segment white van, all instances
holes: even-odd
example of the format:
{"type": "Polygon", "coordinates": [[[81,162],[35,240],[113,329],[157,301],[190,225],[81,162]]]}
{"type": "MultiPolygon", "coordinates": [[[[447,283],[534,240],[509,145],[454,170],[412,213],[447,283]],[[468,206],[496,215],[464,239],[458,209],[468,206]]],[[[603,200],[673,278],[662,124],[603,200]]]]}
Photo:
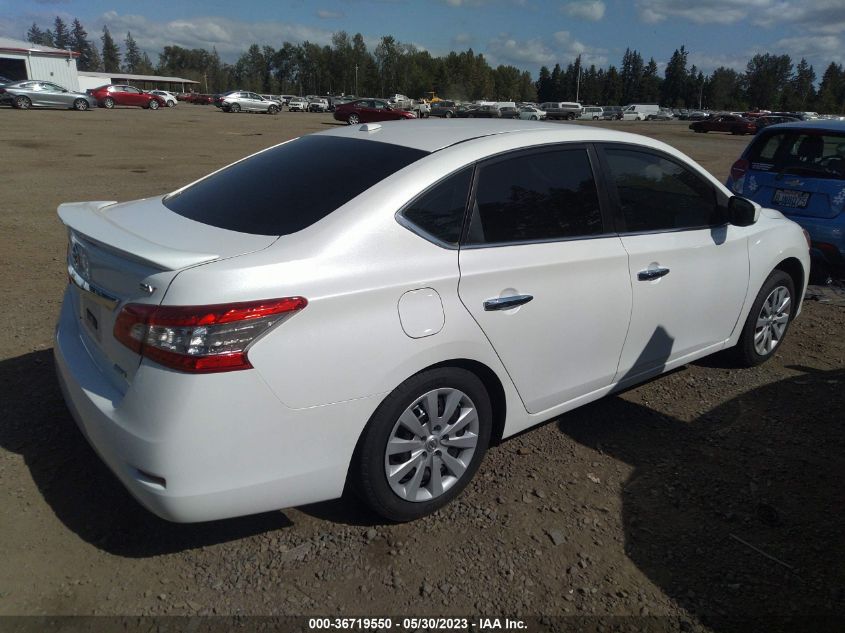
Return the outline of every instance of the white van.
{"type": "Polygon", "coordinates": [[[585,106],[578,117],[579,120],[599,120],[603,118],[604,111],[602,107],[594,106],[585,106]]]}
{"type": "Polygon", "coordinates": [[[646,120],[649,115],[657,114],[660,112],[660,108],[658,104],[630,104],[623,109],[623,120],[646,120]]]}

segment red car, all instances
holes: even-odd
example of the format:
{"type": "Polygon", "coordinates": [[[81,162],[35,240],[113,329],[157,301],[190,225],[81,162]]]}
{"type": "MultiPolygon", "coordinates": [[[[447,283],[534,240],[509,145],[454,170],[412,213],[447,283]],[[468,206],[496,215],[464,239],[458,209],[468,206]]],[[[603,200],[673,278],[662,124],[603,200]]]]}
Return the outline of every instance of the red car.
{"type": "Polygon", "coordinates": [[[194,93],[191,93],[186,99],[186,101],[193,104],[202,105],[208,105],[214,103],[214,95],[194,93]]]}
{"type": "Polygon", "coordinates": [[[412,112],[395,108],[386,101],[377,99],[361,99],[337,106],[334,113],[334,119],[353,125],[362,122],[370,122],[392,120],[415,119],[416,115],[412,112]]]}
{"type": "Polygon", "coordinates": [[[689,129],[699,133],[704,133],[713,131],[726,132],[739,135],[748,134],[755,134],[757,130],[756,125],[753,121],[737,115],[727,114],[716,116],[690,124],[689,129]]]}
{"type": "Polygon", "coordinates": [[[158,96],[144,92],[138,88],[127,85],[111,85],[111,84],[88,90],[87,93],[96,99],[100,106],[111,109],[116,105],[142,107],[154,110],[166,105],[166,100],[158,96]]]}

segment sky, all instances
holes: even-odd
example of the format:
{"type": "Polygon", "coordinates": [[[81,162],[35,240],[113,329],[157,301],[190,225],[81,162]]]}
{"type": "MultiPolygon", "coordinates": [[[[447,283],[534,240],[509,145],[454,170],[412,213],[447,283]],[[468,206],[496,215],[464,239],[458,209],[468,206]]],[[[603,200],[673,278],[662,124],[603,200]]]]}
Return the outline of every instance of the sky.
{"type": "Polygon", "coordinates": [[[795,62],[806,56],[820,78],[829,62],[845,63],[845,0],[323,0],[145,0],[0,0],[0,36],[25,39],[26,29],[34,22],[47,29],[57,14],[69,21],[77,16],[90,34],[98,36],[106,23],[119,45],[128,31],[155,62],[159,51],[166,45],[208,48],[216,47],[224,61],[233,62],[251,43],[280,47],[283,41],[329,44],[332,32],[363,33],[371,52],[381,36],[388,35],[436,55],[469,48],[484,55],[492,65],[509,64],[531,72],[535,78],[541,66],[568,65],[579,53],[586,64],[619,66],[626,47],[638,50],[646,60],[653,56],[662,71],[674,50],[685,44],[690,63],[707,73],[722,65],[742,71],[755,53],[789,54],[795,62]]]}

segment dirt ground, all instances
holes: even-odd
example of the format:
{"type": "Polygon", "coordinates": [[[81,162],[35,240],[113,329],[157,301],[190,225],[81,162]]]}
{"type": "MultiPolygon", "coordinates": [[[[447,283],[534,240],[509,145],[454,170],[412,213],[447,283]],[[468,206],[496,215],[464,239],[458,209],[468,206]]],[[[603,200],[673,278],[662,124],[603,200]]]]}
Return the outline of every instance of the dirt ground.
{"type": "MultiPolygon", "coordinates": [[[[73,112],[0,110],[0,140],[5,164],[0,187],[0,589],[0,615],[117,614],[575,616],[654,616],[664,630],[736,630],[738,620],[753,618],[797,618],[791,630],[820,630],[832,622],[841,625],[845,606],[845,429],[845,308],[810,300],[775,359],[760,368],[738,371],[712,358],[580,409],[492,448],[473,483],[457,502],[427,519],[404,525],[383,524],[350,499],[209,524],[179,525],[163,522],[137,505],[86,444],[65,408],[52,370],[51,336],[64,284],[65,232],[54,211],[59,202],[81,200],[127,200],[166,192],[260,148],[335,124],[329,115],[282,112],[279,116],[227,115],[213,108],[183,104],[174,109],[73,112]]],[[[684,123],[600,122],[662,139],[692,156],[723,181],[749,137],[692,134],[684,123]]]]}

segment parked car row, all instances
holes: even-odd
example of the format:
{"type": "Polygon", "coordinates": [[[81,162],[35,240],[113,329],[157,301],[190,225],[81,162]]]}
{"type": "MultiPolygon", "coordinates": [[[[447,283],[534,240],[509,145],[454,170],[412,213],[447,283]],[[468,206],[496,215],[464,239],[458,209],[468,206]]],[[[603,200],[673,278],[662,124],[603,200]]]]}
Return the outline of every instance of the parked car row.
{"type": "Polygon", "coordinates": [[[176,105],[176,96],[169,92],[161,90],[145,91],[131,85],[113,84],[105,85],[82,92],[69,90],[53,82],[41,80],[24,80],[4,83],[0,87],[0,103],[7,103],[18,109],[41,108],[65,108],[83,111],[100,106],[109,109],[119,106],[129,106],[140,107],[154,110],[160,107],[172,107],[176,105]]]}

